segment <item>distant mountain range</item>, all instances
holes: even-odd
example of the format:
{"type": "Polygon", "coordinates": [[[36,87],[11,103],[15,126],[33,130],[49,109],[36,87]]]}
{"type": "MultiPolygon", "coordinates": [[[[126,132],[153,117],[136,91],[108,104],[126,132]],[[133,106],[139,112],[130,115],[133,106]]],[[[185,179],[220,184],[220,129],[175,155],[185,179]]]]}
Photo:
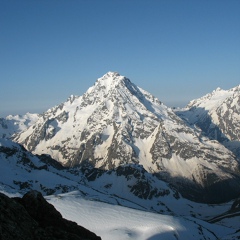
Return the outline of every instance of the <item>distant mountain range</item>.
{"type": "MultiPolygon", "coordinates": [[[[230,130],[232,125],[237,126],[236,116],[239,116],[237,103],[238,87],[227,91],[218,89],[212,93],[200,99],[192,101],[185,109],[174,112],[149,93],[135,85],[127,78],[115,72],[109,72],[96,81],[83,96],[72,96],[65,102],[50,109],[41,115],[29,115],[28,128],[20,127],[16,129],[15,141],[21,144],[29,151],[35,154],[47,154],[66,167],[77,167],[99,169],[103,171],[115,171],[119,167],[131,165],[141,166],[145,171],[173,185],[183,196],[196,201],[210,202],[223,201],[239,196],[240,192],[239,162],[236,154],[238,133],[237,128],[230,130]],[[213,119],[215,109],[218,109],[218,122],[213,119]],[[215,127],[219,122],[219,126],[214,131],[216,136],[223,136],[213,138],[213,123],[215,127]],[[223,123],[221,112],[225,117],[223,123]],[[233,148],[232,140],[234,140],[235,148],[233,148]],[[220,108],[228,110],[223,112],[220,108]],[[227,117],[228,112],[231,116],[227,117]]],[[[5,137],[11,135],[13,127],[7,125],[3,118],[5,133],[5,137]],[[7,133],[8,128],[11,132],[7,133]]],[[[21,125],[23,121],[18,120],[17,126],[21,125]]],[[[17,119],[27,119],[23,117],[17,119]]]]}
{"type": "Polygon", "coordinates": [[[10,115],[5,118],[0,118],[0,138],[10,138],[15,134],[21,132],[25,130],[38,120],[40,116],[39,114],[35,114],[27,113],[24,115],[14,115],[16,116],[10,115]]]}

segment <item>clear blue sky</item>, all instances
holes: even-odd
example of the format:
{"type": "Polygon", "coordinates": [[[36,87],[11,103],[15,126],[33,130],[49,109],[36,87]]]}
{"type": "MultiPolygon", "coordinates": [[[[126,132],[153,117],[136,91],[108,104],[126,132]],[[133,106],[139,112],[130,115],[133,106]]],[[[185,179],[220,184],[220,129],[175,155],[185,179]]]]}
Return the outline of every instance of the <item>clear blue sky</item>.
{"type": "Polygon", "coordinates": [[[42,112],[66,100],[71,94],[82,95],[100,77],[108,71],[116,71],[129,78],[132,82],[153,94],[168,106],[183,106],[189,101],[210,92],[218,87],[228,89],[240,84],[240,0],[100,0],[0,0],[0,118],[10,114],[22,114],[26,112],[42,112]]]}

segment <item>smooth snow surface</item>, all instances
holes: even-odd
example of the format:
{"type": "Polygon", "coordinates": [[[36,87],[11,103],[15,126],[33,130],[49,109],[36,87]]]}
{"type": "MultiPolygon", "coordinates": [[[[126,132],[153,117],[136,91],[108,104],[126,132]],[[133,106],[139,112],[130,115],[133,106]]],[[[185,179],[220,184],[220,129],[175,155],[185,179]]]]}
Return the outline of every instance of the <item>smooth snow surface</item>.
{"type": "Polygon", "coordinates": [[[162,215],[128,208],[116,205],[112,205],[95,201],[86,200],[77,192],[70,193],[52,196],[47,196],[46,199],[55,206],[58,211],[60,211],[64,218],[77,222],[80,225],[94,232],[104,240],[166,240],[185,240],[198,239],[196,240],[205,239],[219,239],[216,237],[221,237],[232,232],[232,229],[227,228],[207,223],[196,219],[162,215]]]}

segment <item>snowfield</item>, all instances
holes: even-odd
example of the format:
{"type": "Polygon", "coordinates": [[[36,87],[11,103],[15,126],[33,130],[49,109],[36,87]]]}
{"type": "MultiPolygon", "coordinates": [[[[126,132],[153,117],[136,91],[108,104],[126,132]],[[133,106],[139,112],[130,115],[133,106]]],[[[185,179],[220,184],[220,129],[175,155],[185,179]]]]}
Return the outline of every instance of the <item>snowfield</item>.
{"type": "Polygon", "coordinates": [[[75,191],[70,193],[57,195],[47,196],[46,198],[49,203],[53,204],[58,211],[62,214],[64,218],[74,221],[78,224],[94,232],[104,240],[167,240],[171,240],[212,239],[220,239],[229,234],[233,233],[233,229],[213,224],[209,224],[203,221],[188,217],[185,218],[181,217],[170,216],[152,213],[104,203],[85,199],[79,192],[75,191]]]}

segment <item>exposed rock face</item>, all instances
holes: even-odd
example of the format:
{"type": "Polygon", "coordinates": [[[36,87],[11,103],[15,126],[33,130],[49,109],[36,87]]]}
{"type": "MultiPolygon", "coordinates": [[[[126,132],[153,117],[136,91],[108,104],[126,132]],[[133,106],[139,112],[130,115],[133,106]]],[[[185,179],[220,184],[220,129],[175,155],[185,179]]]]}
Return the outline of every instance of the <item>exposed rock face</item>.
{"type": "Polygon", "coordinates": [[[57,239],[64,240],[96,240],[101,238],[97,236],[93,233],[83,227],[79,226],[75,223],[62,218],[61,214],[50,204],[46,201],[40,193],[36,191],[32,191],[26,194],[25,194],[23,198],[17,198],[11,199],[0,192],[0,210],[1,214],[0,223],[0,239],[7,240],[30,240],[34,239],[45,240],[53,240],[57,239]]]}
{"type": "MultiPolygon", "coordinates": [[[[89,181],[88,184],[91,185],[91,182],[95,182],[100,188],[104,187],[105,189],[109,189],[110,193],[115,186],[115,184],[121,187],[121,183],[126,182],[122,186],[123,189],[129,189],[127,190],[140,199],[147,199],[158,198],[161,196],[166,196],[172,194],[175,196],[179,195],[177,191],[175,191],[164,184],[151,174],[147,173],[145,169],[141,166],[133,165],[128,165],[126,166],[120,166],[114,170],[107,171],[96,169],[88,170],[85,174],[87,180],[89,181]],[[101,183],[105,183],[105,186],[101,186],[101,183]],[[112,178],[112,182],[108,181],[112,178]],[[101,178],[105,180],[101,181],[101,178]]],[[[122,197],[125,197],[123,192],[122,197]]]]}

